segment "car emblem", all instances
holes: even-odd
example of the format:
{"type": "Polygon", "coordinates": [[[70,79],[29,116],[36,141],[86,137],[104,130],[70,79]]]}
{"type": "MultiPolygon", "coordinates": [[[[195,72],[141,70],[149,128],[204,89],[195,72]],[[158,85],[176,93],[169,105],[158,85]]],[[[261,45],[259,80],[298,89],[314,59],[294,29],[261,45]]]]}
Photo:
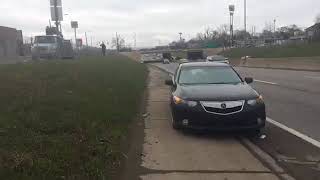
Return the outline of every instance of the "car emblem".
{"type": "Polygon", "coordinates": [[[227,107],[226,103],[222,103],[221,106],[222,109],[226,109],[227,107]]]}

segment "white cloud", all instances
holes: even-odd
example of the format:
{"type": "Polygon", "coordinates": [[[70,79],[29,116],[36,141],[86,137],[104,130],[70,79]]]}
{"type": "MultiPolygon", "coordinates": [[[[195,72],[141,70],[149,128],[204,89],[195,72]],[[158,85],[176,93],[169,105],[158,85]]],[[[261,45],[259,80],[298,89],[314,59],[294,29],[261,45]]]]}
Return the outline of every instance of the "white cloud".
{"type": "MultiPolygon", "coordinates": [[[[70,27],[70,20],[79,20],[79,36],[84,38],[84,32],[89,32],[89,40],[92,35],[95,43],[101,41],[110,41],[112,37],[117,32],[123,35],[129,43],[133,43],[133,33],[137,33],[137,41],[139,46],[148,46],[162,44],[178,39],[178,32],[183,32],[186,39],[190,38],[206,27],[217,27],[221,24],[225,24],[229,23],[228,4],[235,4],[236,8],[235,15],[235,27],[238,29],[243,28],[243,0],[154,0],[110,0],[106,1],[100,0],[92,0],[88,1],[80,0],[63,0],[63,13],[68,13],[63,24],[64,35],[68,38],[73,38],[73,31],[70,27]]],[[[296,23],[299,26],[306,27],[312,24],[316,15],[320,12],[320,0],[247,0],[248,8],[248,29],[255,25],[259,31],[263,28],[266,22],[272,22],[276,17],[278,26],[296,23]]],[[[26,36],[30,36],[44,32],[45,27],[48,23],[50,14],[49,9],[49,0],[1,0],[0,15],[0,25],[22,29],[26,36]]]]}

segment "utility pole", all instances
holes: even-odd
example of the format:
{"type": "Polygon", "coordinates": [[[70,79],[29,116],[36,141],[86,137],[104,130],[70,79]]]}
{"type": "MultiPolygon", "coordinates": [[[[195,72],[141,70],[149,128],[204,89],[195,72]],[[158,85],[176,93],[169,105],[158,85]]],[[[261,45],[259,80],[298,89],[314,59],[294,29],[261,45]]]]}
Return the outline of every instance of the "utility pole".
{"type": "Polygon", "coordinates": [[[234,5],[229,5],[230,19],[230,45],[232,48],[233,44],[233,17],[235,9],[234,5]]]}
{"type": "Polygon", "coordinates": [[[118,53],[120,51],[119,42],[119,37],[117,31],[116,34],[116,46],[118,53]]]}
{"type": "Polygon", "coordinates": [[[244,31],[247,32],[247,5],[246,0],[244,0],[244,31]]]}
{"type": "Polygon", "coordinates": [[[134,47],[136,50],[137,42],[136,33],[134,31],[134,47]]]}
{"type": "Polygon", "coordinates": [[[182,34],[184,33],[181,32],[179,33],[180,37],[180,41],[182,41],[182,34]]]}
{"type": "Polygon", "coordinates": [[[233,38],[234,34],[233,29],[234,29],[233,25],[234,17],[235,6],[233,5],[229,5],[230,19],[230,44],[232,48],[233,44],[233,39],[234,37],[233,38]]]}
{"type": "Polygon", "coordinates": [[[274,34],[276,31],[276,19],[274,19],[274,34]]]}
{"type": "Polygon", "coordinates": [[[86,44],[87,48],[88,47],[88,43],[87,32],[85,32],[86,44]]]}
{"type": "Polygon", "coordinates": [[[77,28],[74,28],[75,42],[77,48],[77,28]]]}

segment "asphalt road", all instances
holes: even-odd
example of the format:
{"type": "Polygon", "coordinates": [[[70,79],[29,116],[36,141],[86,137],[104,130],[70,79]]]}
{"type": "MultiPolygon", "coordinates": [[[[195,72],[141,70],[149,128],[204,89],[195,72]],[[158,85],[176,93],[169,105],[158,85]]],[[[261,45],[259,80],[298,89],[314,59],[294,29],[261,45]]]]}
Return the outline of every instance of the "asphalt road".
{"type": "Polygon", "coordinates": [[[267,106],[267,113],[268,117],[317,140],[320,141],[320,133],[319,129],[320,125],[318,110],[320,110],[320,72],[310,72],[300,71],[280,70],[270,69],[240,68],[236,68],[242,77],[252,77],[256,80],[252,85],[255,89],[263,95],[267,106]]]}
{"type": "MultiPolygon", "coordinates": [[[[287,70],[266,69],[256,68],[248,68],[239,67],[235,68],[242,77],[252,77],[256,80],[252,85],[257,91],[263,95],[266,104],[268,117],[310,137],[320,142],[320,133],[319,129],[320,125],[320,120],[318,112],[320,109],[320,72],[295,71],[287,70]]],[[[159,64],[161,63],[155,65],[173,73],[178,66],[176,63],[168,64],[159,64]]]]}

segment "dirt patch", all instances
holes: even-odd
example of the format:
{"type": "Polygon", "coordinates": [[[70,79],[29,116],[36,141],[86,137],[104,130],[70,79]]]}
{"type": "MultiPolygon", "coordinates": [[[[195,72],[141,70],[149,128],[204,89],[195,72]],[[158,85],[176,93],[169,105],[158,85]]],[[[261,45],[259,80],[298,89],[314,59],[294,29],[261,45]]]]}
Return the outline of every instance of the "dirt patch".
{"type": "MultiPolygon", "coordinates": [[[[113,179],[116,180],[139,180],[139,173],[140,175],[142,171],[143,173],[143,169],[140,165],[142,160],[143,153],[142,155],[142,149],[144,141],[144,128],[145,126],[144,119],[146,115],[146,107],[148,95],[148,91],[147,86],[144,91],[140,106],[140,112],[130,126],[129,129],[128,139],[123,143],[124,145],[122,148],[124,156],[123,159],[122,163],[122,167],[118,173],[113,179]]],[[[147,84],[149,84],[149,79],[148,77],[146,85],[147,84]]]]}

